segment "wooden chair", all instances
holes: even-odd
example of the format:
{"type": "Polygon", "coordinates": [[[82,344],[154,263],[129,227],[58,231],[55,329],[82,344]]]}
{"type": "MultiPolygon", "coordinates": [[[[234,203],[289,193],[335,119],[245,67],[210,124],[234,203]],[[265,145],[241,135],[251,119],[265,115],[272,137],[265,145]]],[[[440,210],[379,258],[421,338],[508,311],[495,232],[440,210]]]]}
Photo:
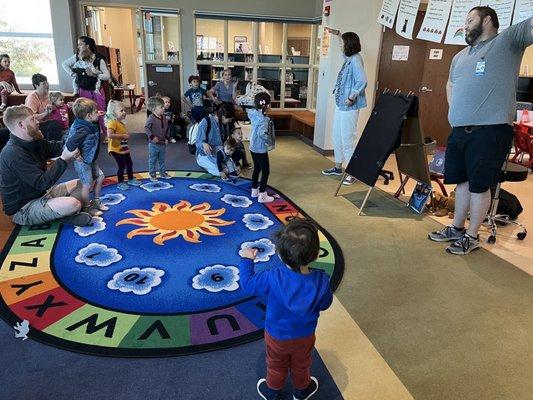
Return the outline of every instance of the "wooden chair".
{"type": "Polygon", "coordinates": [[[523,158],[525,154],[528,154],[529,160],[526,166],[531,169],[533,168],[533,136],[531,133],[531,128],[525,125],[519,124],[514,124],[514,141],[515,153],[511,161],[512,163],[522,164],[523,158]]]}

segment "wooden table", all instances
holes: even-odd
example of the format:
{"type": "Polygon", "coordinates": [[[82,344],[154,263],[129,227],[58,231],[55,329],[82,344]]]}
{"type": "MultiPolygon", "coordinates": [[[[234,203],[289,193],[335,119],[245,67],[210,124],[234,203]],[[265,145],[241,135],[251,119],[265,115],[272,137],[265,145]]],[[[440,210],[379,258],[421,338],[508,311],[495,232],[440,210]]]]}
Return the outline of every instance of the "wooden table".
{"type": "Polygon", "coordinates": [[[124,97],[124,92],[128,92],[129,102],[130,100],[131,115],[135,112],[134,100],[135,94],[134,96],[135,85],[133,84],[129,84],[131,85],[127,85],[120,87],[115,87],[114,91],[118,92],[122,92],[122,93],[124,97]]]}

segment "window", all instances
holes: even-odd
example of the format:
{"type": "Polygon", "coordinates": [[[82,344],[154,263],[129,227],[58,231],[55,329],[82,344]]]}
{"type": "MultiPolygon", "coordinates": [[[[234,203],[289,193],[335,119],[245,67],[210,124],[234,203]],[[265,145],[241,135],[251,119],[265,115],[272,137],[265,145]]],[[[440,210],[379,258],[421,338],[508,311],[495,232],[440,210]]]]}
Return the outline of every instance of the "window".
{"type": "Polygon", "coordinates": [[[197,59],[196,66],[204,87],[210,89],[220,78],[220,72],[225,68],[231,69],[233,78],[237,83],[237,94],[243,94],[248,81],[255,81],[270,91],[273,108],[307,108],[311,106],[314,93],[312,82],[316,77],[314,66],[317,27],[313,24],[273,22],[202,18],[196,17],[197,59]]]}
{"type": "Polygon", "coordinates": [[[149,61],[158,61],[179,62],[180,37],[179,30],[179,15],[175,13],[170,13],[154,11],[143,11],[145,39],[145,45],[146,59],[149,61]]]}
{"type": "Polygon", "coordinates": [[[15,72],[19,85],[31,84],[31,76],[36,73],[40,73],[46,75],[51,85],[58,85],[58,72],[56,62],[50,8],[48,1],[19,0],[0,3],[0,52],[9,54],[11,61],[11,69],[15,72]],[[24,10],[24,18],[21,17],[21,10],[24,10]]]}

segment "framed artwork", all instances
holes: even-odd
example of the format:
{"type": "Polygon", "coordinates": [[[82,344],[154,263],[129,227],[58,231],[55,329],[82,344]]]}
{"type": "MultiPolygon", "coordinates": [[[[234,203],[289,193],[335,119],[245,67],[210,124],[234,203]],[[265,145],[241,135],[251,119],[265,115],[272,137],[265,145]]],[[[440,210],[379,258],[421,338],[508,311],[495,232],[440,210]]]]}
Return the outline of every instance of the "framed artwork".
{"type": "Polygon", "coordinates": [[[249,46],[247,40],[247,36],[234,36],[234,51],[237,53],[248,53],[249,51],[249,46]]]}

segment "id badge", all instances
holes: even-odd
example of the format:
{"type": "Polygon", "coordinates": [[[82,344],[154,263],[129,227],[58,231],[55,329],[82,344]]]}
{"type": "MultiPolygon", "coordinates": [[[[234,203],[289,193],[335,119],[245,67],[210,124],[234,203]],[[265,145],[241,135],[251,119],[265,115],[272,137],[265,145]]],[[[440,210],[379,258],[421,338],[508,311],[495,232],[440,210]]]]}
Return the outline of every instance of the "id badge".
{"type": "Polygon", "coordinates": [[[478,61],[476,65],[475,75],[477,76],[481,76],[485,75],[485,70],[486,62],[484,61],[478,61]]]}

